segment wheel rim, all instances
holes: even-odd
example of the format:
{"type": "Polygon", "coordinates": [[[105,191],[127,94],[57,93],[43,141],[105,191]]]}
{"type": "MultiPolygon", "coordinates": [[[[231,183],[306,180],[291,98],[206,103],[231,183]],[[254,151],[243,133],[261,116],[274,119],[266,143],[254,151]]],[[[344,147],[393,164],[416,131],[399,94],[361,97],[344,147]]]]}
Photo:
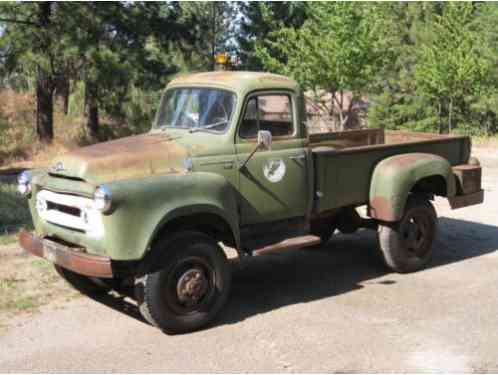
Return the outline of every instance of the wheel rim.
{"type": "Polygon", "coordinates": [[[414,212],[406,216],[402,223],[401,231],[405,247],[411,256],[418,258],[424,258],[430,251],[433,222],[429,216],[420,212],[414,212]]]}
{"type": "Polygon", "coordinates": [[[216,274],[214,268],[207,259],[199,257],[189,257],[180,260],[172,267],[168,278],[165,299],[168,306],[179,315],[187,315],[198,311],[208,309],[214,299],[215,291],[215,278],[216,274]]]}

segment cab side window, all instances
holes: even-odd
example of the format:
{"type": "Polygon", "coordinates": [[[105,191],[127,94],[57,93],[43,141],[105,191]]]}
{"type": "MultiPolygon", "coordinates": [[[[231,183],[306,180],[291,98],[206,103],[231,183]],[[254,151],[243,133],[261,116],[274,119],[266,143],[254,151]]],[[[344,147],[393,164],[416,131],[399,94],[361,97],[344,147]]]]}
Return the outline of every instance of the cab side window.
{"type": "Polygon", "coordinates": [[[294,130],[292,114],[292,109],[290,96],[283,94],[270,94],[266,95],[261,95],[250,99],[247,104],[246,109],[240,129],[239,135],[243,138],[256,138],[258,130],[266,130],[271,132],[272,136],[276,137],[281,136],[289,136],[293,134],[294,130]]]}
{"type": "Polygon", "coordinates": [[[258,97],[258,105],[260,125],[260,130],[266,130],[271,132],[273,137],[293,135],[293,130],[292,111],[290,97],[286,95],[265,95],[258,97]]]}
{"type": "Polygon", "coordinates": [[[257,134],[259,130],[258,115],[257,102],[257,98],[255,97],[249,100],[246,107],[243,119],[241,125],[239,133],[240,137],[245,138],[253,138],[257,137],[257,134]]]}

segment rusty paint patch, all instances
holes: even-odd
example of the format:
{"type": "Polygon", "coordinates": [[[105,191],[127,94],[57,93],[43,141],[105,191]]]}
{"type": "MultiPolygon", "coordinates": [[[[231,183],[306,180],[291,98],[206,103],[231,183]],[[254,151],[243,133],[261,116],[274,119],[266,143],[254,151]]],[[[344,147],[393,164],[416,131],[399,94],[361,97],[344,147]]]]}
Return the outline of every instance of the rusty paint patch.
{"type": "Polygon", "coordinates": [[[219,72],[207,72],[181,76],[176,78],[171,82],[170,86],[178,86],[184,84],[201,84],[212,85],[223,84],[226,86],[236,89],[241,89],[246,88],[257,89],[265,87],[269,88],[276,83],[286,85],[290,89],[294,89],[297,87],[297,83],[293,80],[286,77],[268,73],[256,72],[217,71],[219,72]]]}
{"type": "Polygon", "coordinates": [[[271,82],[292,83],[294,82],[294,81],[287,77],[273,74],[264,74],[259,77],[258,78],[259,81],[266,82],[264,81],[271,82]]]}
{"type": "Polygon", "coordinates": [[[312,235],[305,236],[287,239],[277,243],[268,245],[257,249],[253,250],[252,254],[256,256],[261,255],[282,251],[285,251],[307,247],[317,245],[321,243],[321,241],[319,237],[312,235]]]}
{"type": "Polygon", "coordinates": [[[452,170],[458,181],[459,188],[462,194],[470,194],[481,190],[481,182],[482,170],[480,166],[471,165],[465,164],[467,165],[463,165],[453,166],[452,170]]]}
{"type": "Polygon", "coordinates": [[[309,136],[311,147],[321,146],[332,147],[336,149],[340,149],[363,146],[384,144],[384,133],[383,129],[362,129],[360,130],[351,130],[339,132],[321,133],[311,134],[309,136]]]}
{"type": "Polygon", "coordinates": [[[385,132],[387,143],[401,143],[418,141],[425,140],[432,140],[439,139],[452,138],[456,136],[441,134],[414,132],[392,131],[385,132]]]}
{"type": "Polygon", "coordinates": [[[435,156],[431,155],[429,156],[424,154],[420,154],[414,153],[416,154],[397,155],[391,159],[387,160],[383,163],[383,167],[398,167],[402,168],[410,166],[421,160],[426,159],[431,159],[435,156]]]}
{"type": "Polygon", "coordinates": [[[186,148],[171,140],[167,134],[146,134],[128,137],[109,142],[102,143],[78,149],[57,159],[56,162],[62,162],[66,171],[62,174],[71,177],[77,177],[89,182],[98,183],[134,178],[140,178],[158,174],[182,173],[182,161],[188,156],[186,148]]]}
{"type": "Polygon", "coordinates": [[[480,191],[465,195],[463,195],[455,197],[448,198],[450,205],[452,209],[456,209],[469,206],[471,205],[475,205],[483,203],[484,199],[484,190],[480,190],[480,191]]]}
{"type": "Polygon", "coordinates": [[[95,158],[109,156],[109,154],[115,155],[124,152],[140,152],[149,147],[153,147],[159,144],[169,142],[172,138],[166,134],[142,134],[144,135],[131,136],[107,142],[100,143],[90,146],[80,148],[71,153],[72,155],[85,158],[95,158]]]}
{"type": "Polygon", "coordinates": [[[216,72],[208,72],[186,75],[178,77],[172,81],[172,84],[176,84],[198,82],[210,82],[215,83],[221,81],[232,81],[238,78],[240,79],[240,73],[228,71],[220,71],[216,72]]]}
{"type": "Polygon", "coordinates": [[[72,250],[70,247],[57,243],[53,241],[43,240],[38,237],[31,234],[24,230],[19,233],[19,243],[23,249],[32,255],[45,258],[54,263],[79,274],[94,277],[100,277],[111,278],[113,275],[111,265],[110,258],[101,256],[91,255],[72,250]],[[51,251],[44,250],[47,246],[51,251]]]}

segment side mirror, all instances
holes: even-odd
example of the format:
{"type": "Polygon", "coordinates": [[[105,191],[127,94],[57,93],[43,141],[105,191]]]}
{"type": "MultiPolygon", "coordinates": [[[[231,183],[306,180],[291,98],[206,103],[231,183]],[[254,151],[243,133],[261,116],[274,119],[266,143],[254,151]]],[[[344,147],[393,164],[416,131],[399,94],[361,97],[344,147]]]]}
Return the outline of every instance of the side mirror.
{"type": "Polygon", "coordinates": [[[242,170],[253,156],[259,149],[270,150],[271,150],[272,142],[272,136],[271,132],[263,130],[259,130],[257,134],[257,142],[256,146],[253,150],[249,155],[245,161],[241,164],[239,169],[242,170]]]}
{"type": "Polygon", "coordinates": [[[259,147],[257,148],[262,148],[267,150],[271,150],[272,144],[272,135],[270,131],[264,130],[259,130],[257,134],[257,142],[259,147]]]}

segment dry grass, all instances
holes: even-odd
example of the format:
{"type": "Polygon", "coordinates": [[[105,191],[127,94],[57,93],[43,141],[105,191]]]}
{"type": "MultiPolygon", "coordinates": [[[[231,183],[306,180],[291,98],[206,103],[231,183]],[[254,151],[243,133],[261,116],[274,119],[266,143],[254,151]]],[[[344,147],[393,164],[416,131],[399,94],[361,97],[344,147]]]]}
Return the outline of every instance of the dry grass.
{"type": "Polygon", "coordinates": [[[41,306],[55,300],[62,300],[75,297],[78,293],[74,291],[59,277],[50,263],[45,260],[26,255],[15,243],[17,239],[17,233],[21,227],[32,228],[32,223],[26,199],[20,196],[13,185],[0,185],[0,335],[7,330],[6,322],[13,316],[22,313],[33,313],[41,306]]]}
{"type": "Polygon", "coordinates": [[[27,126],[27,124],[32,124],[35,117],[35,105],[32,95],[16,93],[11,90],[2,90],[0,93],[0,163],[7,161],[19,160],[27,157],[26,145],[31,144],[34,138],[34,127],[27,126]]]}
{"type": "Polygon", "coordinates": [[[36,103],[32,94],[15,92],[8,89],[2,89],[0,95],[0,166],[31,166],[30,164],[42,165],[47,163],[52,157],[59,153],[78,146],[82,137],[81,119],[74,116],[64,116],[59,103],[56,104],[54,114],[54,132],[56,136],[53,145],[49,146],[44,145],[37,141],[35,132],[36,116],[36,103]]]}
{"type": "Polygon", "coordinates": [[[496,136],[478,136],[472,137],[472,144],[479,147],[484,148],[492,148],[497,149],[498,147],[498,135],[494,135],[496,136]]]}
{"type": "Polygon", "coordinates": [[[50,145],[46,145],[39,142],[35,134],[36,114],[36,102],[32,93],[20,93],[4,88],[0,93],[0,168],[13,167],[30,168],[47,166],[53,158],[74,148],[98,142],[130,135],[138,130],[128,127],[109,118],[100,117],[100,133],[98,138],[93,138],[88,135],[85,129],[83,116],[79,114],[64,115],[61,102],[56,101],[54,108],[54,142],[50,145]]]}
{"type": "Polygon", "coordinates": [[[8,247],[4,246],[0,248],[0,322],[4,322],[3,326],[0,326],[0,334],[8,329],[5,323],[11,318],[21,313],[32,313],[37,311],[40,307],[53,301],[62,301],[71,299],[80,295],[61,279],[55,271],[52,265],[48,262],[25,254],[15,246],[8,247]]]}

